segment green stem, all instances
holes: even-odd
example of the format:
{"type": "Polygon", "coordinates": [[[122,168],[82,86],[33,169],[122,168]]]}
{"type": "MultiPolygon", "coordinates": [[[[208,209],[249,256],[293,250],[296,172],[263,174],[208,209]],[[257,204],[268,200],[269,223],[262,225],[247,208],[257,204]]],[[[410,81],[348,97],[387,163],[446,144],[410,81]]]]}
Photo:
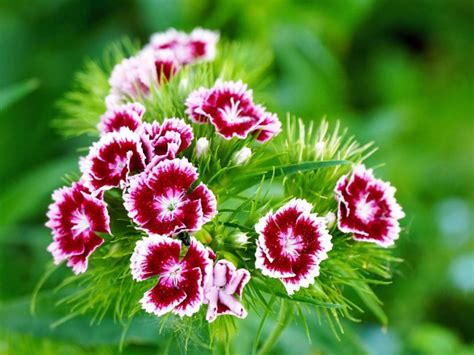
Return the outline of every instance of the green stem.
{"type": "Polygon", "coordinates": [[[261,348],[258,353],[260,355],[268,354],[273,348],[277,342],[283,331],[287,325],[291,314],[291,308],[288,303],[289,302],[282,300],[279,316],[276,324],[270,335],[266,340],[261,348]]]}

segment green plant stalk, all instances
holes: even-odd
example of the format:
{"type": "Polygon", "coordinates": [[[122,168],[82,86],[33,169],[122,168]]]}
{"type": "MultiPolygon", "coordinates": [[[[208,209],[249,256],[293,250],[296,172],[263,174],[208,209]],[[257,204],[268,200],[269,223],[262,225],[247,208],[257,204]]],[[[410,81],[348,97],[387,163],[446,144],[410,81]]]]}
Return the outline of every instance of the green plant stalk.
{"type": "Polygon", "coordinates": [[[270,335],[264,343],[262,347],[257,354],[261,355],[268,354],[273,348],[277,342],[287,325],[288,325],[291,314],[291,308],[287,301],[282,301],[281,305],[280,310],[279,316],[276,324],[270,335]]]}

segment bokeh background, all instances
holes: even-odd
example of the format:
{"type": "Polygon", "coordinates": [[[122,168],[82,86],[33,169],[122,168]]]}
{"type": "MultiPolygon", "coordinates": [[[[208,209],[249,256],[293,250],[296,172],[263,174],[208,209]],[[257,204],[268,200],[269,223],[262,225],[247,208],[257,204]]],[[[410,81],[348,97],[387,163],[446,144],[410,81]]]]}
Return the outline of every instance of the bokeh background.
{"type": "MultiPolygon", "coordinates": [[[[51,191],[62,184],[63,174],[75,170],[80,148],[89,144],[89,138],[63,139],[50,125],[58,113],[55,103],[70,86],[75,72],[80,69],[86,57],[99,58],[107,45],[126,36],[146,41],[151,33],[171,27],[188,30],[198,26],[219,30],[224,38],[257,42],[271,47],[274,53],[268,106],[282,115],[289,111],[308,120],[318,121],[325,116],[332,122],[339,120],[363,142],[374,140],[380,149],[370,162],[380,167],[376,172],[398,187],[398,198],[407,214],[396,254],[406,260],[397,269],[393,285],[378,289],[390,320],[389,328],[382,329],[369,314],[361,315],[361,324],[348,324],[340,342],[315,321],[310,323],[313,341],[308,344],[301,324],[293,324],[284,334],[274,353],[374,354],[474,354],[474,69],[474,2],[470,0],[321,0],[317,1],[273,0],[250,1],[184,0],[155,1],[151,0],[96,1],[88,0],[0,0],[0,354],[117,354],[121,328],[106,318],[100,327],[90,326],[88,317],[81,317],[54,328],[49,327],[60,315],[46,295],[55,279],[45,285],[46,296],[35,317],[31,316],[29,306],[31,295],[51,256],[45,250],[51,236],[43,226],[51,191]]],[[[145,325],[139,325],[126,337],[124,353],[163,353],[164,341],[145,325]]],[[[251,342],[256,320],[249,319],[232,351],[239,352],[239,344],[251,342]]]]}

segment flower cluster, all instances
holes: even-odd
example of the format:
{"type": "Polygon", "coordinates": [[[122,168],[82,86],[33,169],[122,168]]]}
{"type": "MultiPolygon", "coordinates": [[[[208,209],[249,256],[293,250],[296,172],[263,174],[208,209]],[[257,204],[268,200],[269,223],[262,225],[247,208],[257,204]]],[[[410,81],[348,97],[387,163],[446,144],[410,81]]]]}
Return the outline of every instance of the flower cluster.
{"type": "MultiPolygon", "coordinates": [[[[211,88],[191,86],[188,96],[172,111],[183,118],[154,116],[144,100],[152,91],[172,83],[174,75],[182,66],[212,60],[216,54],[217,33],[199,29],[187,34],[173,30],[153,35],[150,42],[136,56],[125,59],[116,65],[110,76],[110,93],[106,100],[107,111],[101,115],[97,125],[99,137],[79,163],[81,178],[70,186],[61,188],[53,193],[53,202],[49,208],[47,225],[52,231],[54,241],[48,248],[57,264],[67,259],[67,264],[77,274],[87,271],[89,258],[99,246],[106,247],[114,236],[112,211],[127,221],[127,231],[133,230],[127,242],[132,246],[125,255],[133,283],[151,279],[157,281],[139,300],[144,311],[160,316],[170,313],[183,317],[195,315],[203,305],[207,306],[206,319],[212,323],[219,315],[230,315],[240,318],[247,316],[244,288],[256,278],[260,280],[277,279],[276,283],[290,298],[310,288],[324,270],[325,260],[329,259],[337,239],[350,234],[355,241],[371,242],[383,247],[391,246],[400,234],[399,220],[405,216],[394,198],[395,190],[390,184],[375,178],[372,171],[359,163],[345,175],[340,174],[328,183],[334,194],[326,198],[330,208],[322,207],[312,199],[312,191],[301,190],[302,196],[286,195],[284,201],[272,199],[252,209],[251,226],[244,227],[225,218],[230,210],[220,204],[230,198],[218,195],[220,191],[229,192],[233,179],[245,181],[245,164],[252,159],[252,150],[259,151],[270,162],[278,153],[265,151],[263,145],[283,131],[279,117],[254,101],[252,91],[241,80],[225,81],[217,78],[211,88]],[[233,235],[237,245],[230,248],[222,242],[226,235],[233,235]],[[224,174],[236,168],[244,172],[240,177],[224,174]],[[113,211],[108,205],[113,200],[113,211]]],[[[239,205],[232,215],[245,214],[248,210],[239,205]]],[[[321,157],[325,146],[323,141],[315,152],[321,157]]],[[[274,165],[264,171],[274,173],[278,167],[274,165]]]]}

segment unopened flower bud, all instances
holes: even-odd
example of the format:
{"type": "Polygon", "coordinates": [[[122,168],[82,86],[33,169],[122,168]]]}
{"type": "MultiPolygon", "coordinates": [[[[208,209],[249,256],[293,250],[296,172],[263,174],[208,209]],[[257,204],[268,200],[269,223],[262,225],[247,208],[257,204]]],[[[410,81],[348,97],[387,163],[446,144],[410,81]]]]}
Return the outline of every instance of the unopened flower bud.
{"type": "Polygon", "coordinates": [[[246,163],[250,158],[252,154],[252,152],[250,148],[246,147],[244,147],[236,153],[234,157],[234,161],[236,165],[242,165],[246,163]]]}
{"type": "Polygon", "coordinates": [[[196,143],[196,157],[199,158],[203,156],[207,155],[209,147],[209,142],[207,138],[203,137],[202,137],[198,139],[196,143]]]}
{"type": "Polygon", "coordinates": [[[248,243],[248,238],[247,234],[243,233],[244,232],[240,232],[234,235],[234,240],[236,244],[240,245],[244,245],[248,243]]]}
{"type": "Polygon", "coordinates": [[[325,218],[327,223],[327,227],[330,228],[334,226],[336,220],[336,216],[333,212],[329,212],[325,215],[324,219],[325,218]]]}

